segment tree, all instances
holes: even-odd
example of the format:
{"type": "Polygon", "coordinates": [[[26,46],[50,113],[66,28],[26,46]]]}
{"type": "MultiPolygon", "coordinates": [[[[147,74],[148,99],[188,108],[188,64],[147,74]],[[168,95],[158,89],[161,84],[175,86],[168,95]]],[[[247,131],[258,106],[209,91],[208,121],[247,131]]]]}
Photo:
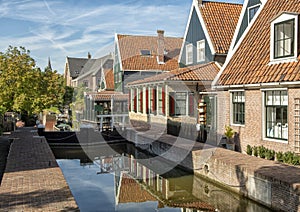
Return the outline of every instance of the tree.
{"type": "Polygon", "coordinates": [[[28,111],[28,113],[32,113],[36,108],[35,99],[37,95],[37,91],[39,87],[39,83],[40,69],[35,66],[35,61],[29,55],[30,52],[23,47],[16,48],[16,47],[9,46],[9,47],[5,53],[0,52],[0,106],[4,107],[8,111],[15,111],[19,112],[24,111],[28,111]]]}
{"type": "Polygon", "coordinates": [[[32,115],[52,106],[60,106],[63,102],[63,96],[65,92],[64,87],[64,80],[62,76],[55,71],[47,68],[43,73],[36,65],[34,59],[30,57],[30,51],[25,49],[25,47],[15,47],[9,46],[5,53],[0,52],[0,107],[7,111],[13,111],[32,115]]]}

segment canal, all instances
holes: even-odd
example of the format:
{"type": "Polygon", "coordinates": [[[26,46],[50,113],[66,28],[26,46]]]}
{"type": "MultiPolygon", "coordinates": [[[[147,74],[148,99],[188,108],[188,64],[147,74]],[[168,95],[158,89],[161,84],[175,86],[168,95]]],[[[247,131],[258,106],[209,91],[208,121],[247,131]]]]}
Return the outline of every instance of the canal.
{"type": "Polygon", "coordinates": [[[131,143],[120,143],[118,144],[104,144],[89,146],[72,146],[67,147],[55,146],[51,147],[59,165],[65,177],[81,211],[179,211],[183,212],[206,211],[271,211],[258,203],[249,200],[194,175],[190,172],[174,165],[169,162],[156,157],[136,148],[131,143]]]}

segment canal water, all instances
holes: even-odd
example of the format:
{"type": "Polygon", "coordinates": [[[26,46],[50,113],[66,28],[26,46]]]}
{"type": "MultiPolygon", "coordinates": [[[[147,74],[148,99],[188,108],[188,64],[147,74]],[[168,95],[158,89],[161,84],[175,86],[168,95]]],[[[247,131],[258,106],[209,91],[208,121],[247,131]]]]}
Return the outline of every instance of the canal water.
{"type": "Polygon", "coordinates": [[[222,188],[207,181],[179,167],[175,167],[167,171],[162,171],[165,166],[173,167],[169,162],[157,159],[153,160],[153,156],[136,148],[132,145],[128,143],[104,145],[98,145],[82,147],[52,147],[53,152],[81,211],[159,211],[163,212],[176,211],[180,212],[217,211],[247,211],[251,212],[258,211],[260,212],[271,211],[261,205],[222,188]]]}

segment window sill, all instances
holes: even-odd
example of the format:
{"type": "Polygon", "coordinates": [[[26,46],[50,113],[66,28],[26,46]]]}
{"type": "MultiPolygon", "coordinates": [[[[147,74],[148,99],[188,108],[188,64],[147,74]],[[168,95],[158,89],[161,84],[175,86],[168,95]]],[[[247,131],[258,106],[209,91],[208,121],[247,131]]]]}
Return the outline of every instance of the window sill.
{"type": "Polygon", "coordinates": [[[273,138],[269,138],[265,137],[264,136],[263,141],[277,142],[278,143],[288,144],[288,140],[282,140],[273,138]]]}
{"type": "Polygon", "coordinates": [[[297,62],[298,62],[298,61],[297,57],[286,57],[288,58],[283,58],[269,60],[271,61],[268,63],[269,66],[282,63],[297,62]]]}
{"type": "Polygon", "coordinates": [[[245,124],[239,124],[231,123],[231,126],[238,127],[245,127],[245,124]]]}

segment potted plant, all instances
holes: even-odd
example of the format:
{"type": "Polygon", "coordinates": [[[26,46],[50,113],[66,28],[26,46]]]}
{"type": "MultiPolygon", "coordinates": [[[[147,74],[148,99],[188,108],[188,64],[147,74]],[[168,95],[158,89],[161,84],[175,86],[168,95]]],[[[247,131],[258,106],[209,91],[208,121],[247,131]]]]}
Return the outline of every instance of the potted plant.
{"type": "Polygon", "coordinates": [[[234,130],[229,126],[225,126],[225,130],[224,134],[226,137],[226,148],[230,150],[234,150],[235,148],[235,144],[233,140],[234,134],[234,130]]]}

